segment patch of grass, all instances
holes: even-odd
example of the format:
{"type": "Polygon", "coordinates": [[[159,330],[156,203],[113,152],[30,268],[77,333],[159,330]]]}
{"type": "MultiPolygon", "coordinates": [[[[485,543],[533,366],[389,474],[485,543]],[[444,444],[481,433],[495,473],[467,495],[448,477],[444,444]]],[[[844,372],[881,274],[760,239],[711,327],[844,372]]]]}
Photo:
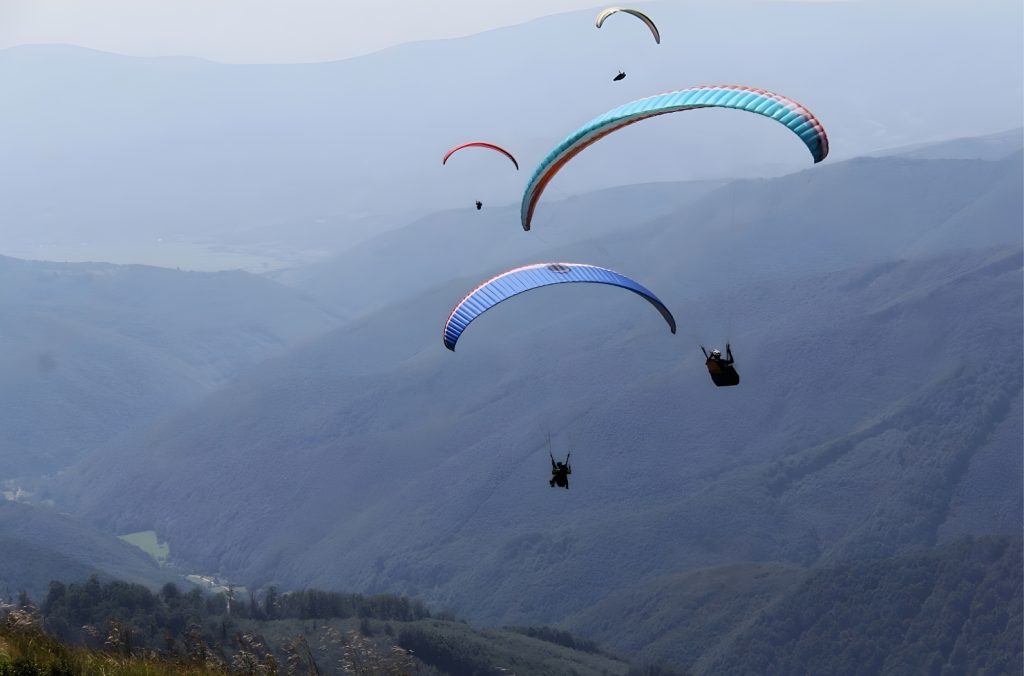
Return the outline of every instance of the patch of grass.
{"type": "Polygon", "coordinates": [[[132,545],[137,547],[145,552],[161,565],[165,564],[169,557],[169,544],[159,542],[156,532],[152,530],[148,530],[122,535],[118,538],[132,545]]]}

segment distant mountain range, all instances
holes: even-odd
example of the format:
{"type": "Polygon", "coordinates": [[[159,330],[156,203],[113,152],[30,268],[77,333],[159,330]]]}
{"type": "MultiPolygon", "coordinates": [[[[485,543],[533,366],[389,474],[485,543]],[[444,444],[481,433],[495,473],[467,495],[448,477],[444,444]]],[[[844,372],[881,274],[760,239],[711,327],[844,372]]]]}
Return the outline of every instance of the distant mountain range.
{"type": "MultiPolygon", "coordinates": [[[[897,147],[1002,131],[1020,125],[1022,88],[1020,10],[997,0],[930,3],[924,12],[918,3],[771,3],[731,0],[700,5],[665,2],[646,5],[663,30],[661,46],[622,25],[595,30],[592,11],[571,12],[464,38],[410,44],[335,63],[292,65],[222,65],[189,58],[133,58],[56,45],[23,46],[0,52],[5,105],[0,113],[0,204],[4,205],[0,252],[30,258],[146,260],[179,260],[178,266],[210,268],[226,255],[250,269],[309,261],[430,213],[483,200],[487,207],[518,203],[524,179],[539,159],[578,125],[627,100],[697,84],[723,82],[767,87],[803,102],[822,119],[832,138],[834,161],[897,147]],[[441,167],[441,154],[454,144],[481,137],[511,147],[524,167],[519,173],[488,153],[466,153],[441,167]],[[985,97],[968,111],[941,95],[956,85],[965,82],[985,97]],[[619,68],[629,72],[623,82],[610,81],[619,68]]],[[[805,148],[768,120],[717,111],[654,120],[611,137],[579,157],[548,190],[556,198],[628,183],[779,175],[808,165],[805,148]]]]}
{"type": "Polygon", "coordinates": [[[986,136],[955,139],[940,143],[927,143],[887,150],[877,155],[881,156],[898,155],[913,159],[974,159],[999,160],[1011,155],[1024,145],[1024,128],[1019,128],[986,136]]]}
{"type": "MultiPolygon", "coordinates": [[[[912,257],[1021,241],[1020,221],[1012,215],[1021,210],[1022,144],[1011,137],[998,160],[972,159],[919,160],[906,157],[862,158],[818,167],[776,179],[723,182],[661,183],[621,187],[562,200],[542,199],[533,231],[525,235],[518,227],[518,205],[475,212],[470,209],[433,214],[316,265],[274,274],[275,278],[298,287],[346,315],[365,315],[461,277],[466,288],[504,268],[536,261],[539,256],[576,258],[638,275],[667,274],[684,290],[682,298],[694,298],[691,287],[704,293],[772,276],[828,271],[894,257],[912,257]],[[666,256],[665,237],[674,238],[666,256]],[[388,275],[380,275],[380,266],[387,265],[388,275]]],[[[990,152],[990,138],[956,141],[957,154],[984,157],[990,152]]]]}
{"type": "Polygon", "coordinates": [[[1020,154],[998,160],[855,159],[776,179],[682,190],[677,203],[663,204],[670,186],[648,186],[593,198],[618,210],[575,221],[566,205],[552,201],[522,245],[505,247],[505,231],[475,232],[465,213],[392,235],[387,235],[310,274],[291,277],[361,318],[285,355],[269,359],[182,413],[92,454],[52,487],[55,500],[114,532],[155,529],[181,563],[246,583],[403,592],[484,622],[563,621],[628,585],[707,566],[757,562],[805,566],[898,555],[968,535],[1021,531],[1022,337],[1020,154]],[[674,338],[637,299],[598,288],[548,290],[513,300],[472,325],[453,355],[440,345],[440,324],[455,301],[485,275],[525,261],[581,259],[622,270],[654,289],[674,310],[682,328],[674,338]],[[698,343],[719,345],[728,337],[735,346],[743,384],[732,391],[714,390],[704,371],[698,343]],[[546,487],[548,431],[559,454],[572,447],[575,473],[569,493],[546,487]]]}

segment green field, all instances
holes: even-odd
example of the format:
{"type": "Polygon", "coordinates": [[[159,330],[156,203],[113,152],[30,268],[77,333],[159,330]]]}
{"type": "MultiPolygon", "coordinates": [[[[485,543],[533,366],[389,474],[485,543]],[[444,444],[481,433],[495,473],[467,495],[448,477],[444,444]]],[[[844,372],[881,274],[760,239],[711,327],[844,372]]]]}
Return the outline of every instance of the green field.
{"type": "Polygon", "coordinates": [[[122,535],[118,538],[141,549],[162,565],[165,564],[169,556],[169,544],[159,542],[156,532],[152,530],[148,530],[122,535]]]}

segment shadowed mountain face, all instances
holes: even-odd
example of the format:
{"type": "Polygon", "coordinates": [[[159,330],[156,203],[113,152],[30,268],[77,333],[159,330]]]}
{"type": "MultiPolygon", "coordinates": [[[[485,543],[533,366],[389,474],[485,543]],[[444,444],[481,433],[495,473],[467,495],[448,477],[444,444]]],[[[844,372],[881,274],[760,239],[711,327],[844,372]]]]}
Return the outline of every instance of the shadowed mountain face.
{"type": "MultiPolygon", "coordinates": [[[[409,44],[360,58],[325,64],[232,66],[181,58],[130,58],[58,46],[29,46],[0,52],[0,78],[5,84],[0,199],[5,209],[0,251],[24,257],[99,255],[133,260],[159,246],[231,244],[242,265],[299,260],[339,248],[423,213],[483,201],[486,209],[518,202],[524,181],[537,161],[573,129],[618,104],[654,93],[704,83],[739,83],[770,88],[804,103],[820,117],[831,135],[834,160],[882,149],[1005,130],[1021,121],[1020,9],[996,0],[969,3],[863,2],[839,3],[718,2],[705,4],[651,3],[665,40],[659,46],[625,20],[595,30],[592,11],[569,13],[461,39],[409,44]],[[463,152],[441,167],[445,149],[479,137],[510,147],[524,168],[516,173],[504,158],[487,152],[463,152]],[[984,103],[965,109],[940,95],[963,81],[985,94],[984,103]],[[630,73],[626,81],[610,82],[620,68],[630,73]]],[[[624,183],[776,175],[808,165],[806,149],[773,121],[724,111],[700,111],[656,119],[614,135],[578,157],[548,189],[556,197],[624,183]]]]}
{"type": "Polygon", "coordinates": [[[1021,547],[1020,538],[986,538],[945,547],[933,552],[890,560],[858,562],[815,572],[797,591],[766,613],[733,644],[734,651],[720,656],[708,665],[706,674],[750,674],[777,665],[781,673],[807,672],[840,674],[870,671],[882,674],[914,673],[922,670],[970,673],[1016,673],[1022,670],[1021,547]]]}
{"type": "Polygon", "coordinates": [[[613,650],[676,665],[697,674],[804,673],[871,673],[890,674],[951,671],[957,673],[1018,673],[1022,668],[1021,539],[987,537],[971,539],[895,558],[830,565],[813,570],[776,565],[738,565],[698,570],[646,581],[620,589],[568,622],[574,631],[592,637],[613,650]]]}
{"type": "Polygon", "coordinates": [[[294,290],[243,272],[191,273],[139,266],[49,263],[0,257],[0,450],[0,480],[46,473],[65,467],[99,444],[175,411],[224,384],[242,368],[330,330],[339,323],[335,316],[294,290]]]}
{"type": "MultiPolygon", "coordinates": [[[[742,561],[772,561],[803,565],[896,554],[976,532],[1020,532],[1021,331],[1020,156],[996,162],[886,158],[840,163],[787,177],[713,189],[640,223],[613,228],[600,222],[588,241],[580,223],[564,223],[579,239],[529,253],[532,260],[583,258],[630,274],[659,294],[680,321],[675,338],[645,302],[608,288],[564,288],[524,295],[486,315],[467,330],[455,355],[441,348],[440,326],[454,302],[482,277],[454,278],[489,260],[490,274],[529,255],[467,234],[475,244],[455,256],[466,265],[409,255],[394,238],[354,253],[348,264],[405,275],[402,264],[427,266],[404,300],[383,312],[347,305],[364,318],[284,357],[272,359],[176,418],[92,456],[58,487],[60,498],[115,531],[155,529],[183,562],[247,583],[387,590],[412,594],[478,619],[500,622],[557,621],[629,583],[690,568],[742,561]],[[743,380],[739,388],[717,391],[708,380],[698,343],[718,344],[731,337],[743,380]],[[548,489],[547,432],[559,453],[573,448],[572,490],[548,489]],[[958,222],[970,223],[969,248],[958,222]]],[[[436,234],[437,249],[460,239],[436,234]]],[[[652,208],[649,192],[634,213],[652,208]]],[[[366,284],[347,293],[373,294],[366,284]]]]}

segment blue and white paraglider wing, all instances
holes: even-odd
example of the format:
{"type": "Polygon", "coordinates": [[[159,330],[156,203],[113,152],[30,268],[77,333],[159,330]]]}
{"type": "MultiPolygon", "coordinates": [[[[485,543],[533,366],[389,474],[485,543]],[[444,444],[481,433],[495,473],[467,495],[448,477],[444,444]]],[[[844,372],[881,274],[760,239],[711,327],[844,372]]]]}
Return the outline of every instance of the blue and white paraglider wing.
{"type": "Polygon", "coordinates": [[[626,289],[641,296],[657,309],[668,324],[672,334],[676,333],[676,323],[670,311],[652,292],[637,282],[614,271],[592,265],[572,263],[539,263],[509,270],[483,283],[461,300],[454,308],[444,326],[443,334],[444,346],[453,351],[460,336],[472,321],[488,310],[501,302],[521,293],[546,286],[568,283],[593,283],[610,285],[626,289]]]}

